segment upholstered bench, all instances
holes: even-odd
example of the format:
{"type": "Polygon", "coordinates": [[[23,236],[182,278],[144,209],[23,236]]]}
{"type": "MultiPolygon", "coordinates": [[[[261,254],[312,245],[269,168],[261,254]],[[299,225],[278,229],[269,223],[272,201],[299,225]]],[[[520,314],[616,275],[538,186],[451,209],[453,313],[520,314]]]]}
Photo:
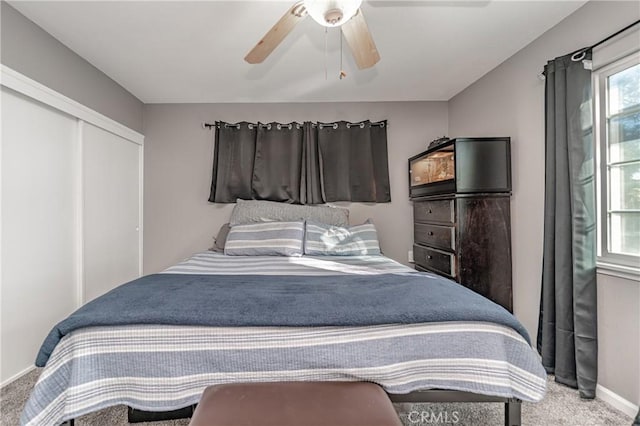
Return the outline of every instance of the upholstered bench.
{"type": "Polygon", "coordinates": [[[190,422],[190,426],[361,426],[401,426],[401,423],[387,395],[380,386],[372,383],[360,382],[278,382],[274,383],[259,383],[231,384],[211,386],[206,388],[190,422]]]}

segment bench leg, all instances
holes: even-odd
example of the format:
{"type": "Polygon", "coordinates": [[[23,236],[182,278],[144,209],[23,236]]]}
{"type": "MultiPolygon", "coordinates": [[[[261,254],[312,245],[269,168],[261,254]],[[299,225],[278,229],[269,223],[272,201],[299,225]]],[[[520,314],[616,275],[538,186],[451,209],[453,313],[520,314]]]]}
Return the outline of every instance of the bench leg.
{"type": "Polygon", "coordinates": [[[505,426],[521,426],[521,401],[517,400],[511,400],[505,403],[505,426]]]}

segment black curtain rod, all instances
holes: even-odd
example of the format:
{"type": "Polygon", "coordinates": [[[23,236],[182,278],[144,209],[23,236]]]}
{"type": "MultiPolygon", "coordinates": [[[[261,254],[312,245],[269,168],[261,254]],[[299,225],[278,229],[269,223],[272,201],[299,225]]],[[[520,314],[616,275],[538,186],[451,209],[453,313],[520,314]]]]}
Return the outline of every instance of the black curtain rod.
{"type": "Polygon", "coordinates": [[[609,36],[601,40],[590,47],[592,49],[604,43],[622,33],[636,25],[640,23],[640,20],[637,20],[624,28],[609,36]]]}
{"type": "MultiPolygon", "coordinates": [[[[209,129],[217,127],[217,124],[213,123],[209,123],[203,122],[202,127],[206,129],[209,129]]],[[[388,123],[378,122],[372,122],[374,123],[370,123],[370,125],[375,126],[385,127],[386,125],[388,128],[388,123]]],[[[327,126],[332,123],[321,123],[327,126]]],[[[354,125],[360,124],[361,123],[350,123],[354,125]]],[[[313,127],[314,127],[318,126],[314,122],[313,127]]],[[[268,123],[264,125],[262,126],[267,126],[268,123]]],[[[349,126],[349,123],[346,125],[349,126]]],[[[286,125],[283,126],[286,127],[286,125]]]]}
{"type": "Polygon", "coordinates": [[[592,45],[591,46],[580,49],[574,52],[574,56],[575,55],[579,53],[584,52],[590,49],[593,49],[603,44],[613,38],[633,27],[636,25],[640,24],[640,20],[637,20],[618,31],[612,34],[592,45]]]}

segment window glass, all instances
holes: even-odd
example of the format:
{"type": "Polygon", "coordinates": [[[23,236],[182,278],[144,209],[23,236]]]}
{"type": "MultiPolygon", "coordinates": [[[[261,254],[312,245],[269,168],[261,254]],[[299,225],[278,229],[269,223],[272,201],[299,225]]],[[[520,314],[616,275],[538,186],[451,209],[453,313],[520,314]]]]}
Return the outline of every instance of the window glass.
{"type": "Polygon", "coordinates": [[[608,128],[609,152],[609,162],[617,162],[626,161],[640,158],[640,145],[637,140],[640,140],[640,111],[637,112],[609,119],[608,128]]]}
{"type": "Polygon", "coordinates": [[[608,76],[606,84],[606,159],[607,171],[606,182],[608,198],[607,202],[608,251],[611,253],[636,256],[640,256],[640,63],[608,76]]]}
{"type": "Polygon", "coordinates": [[[640,102],[640,65],[635,65],[609,77],[609,92],[608,96],[609,104],[609,112],[611,115],[616,114],[625,109],[630,107],[637,106],[640,102]]]}

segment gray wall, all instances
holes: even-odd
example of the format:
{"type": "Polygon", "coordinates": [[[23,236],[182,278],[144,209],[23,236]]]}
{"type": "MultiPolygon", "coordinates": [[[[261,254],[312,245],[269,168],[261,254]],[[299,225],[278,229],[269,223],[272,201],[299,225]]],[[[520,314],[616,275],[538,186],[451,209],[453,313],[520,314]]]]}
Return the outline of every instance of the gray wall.
{"type": "Polygon", "coordinates": [[[1,34],[0,59],[1,63],[90,108],[107,116],[136,131],[142,132],[143,103],[103,73],[18,12],[3,0],[0,4],[1,26],[1,34]]]}
{"type": "Polygon", "coordinates": [[[598,383],[637,405],[640,405],[640,283],[635,281],[602,274],[598,274],[598,299],[599,375],[598,383]]]}
{"type": "Polygon", "coordinates": [[[144,116],[145,152],[144,273],[159,271],[197,251],[205,250],[212,245],[212,238],[223,223],[227,222],[233,205],[212,204],[207,201],[211,181],[213,146],[213,132],[202,128],[201,123],[219,120],[233,122],[245,120],[266,122],[317,121],[329,122],[340,119],[351,121],[389,119],[388,140],[390,179],[392,202],[387,204],[350,204],[351,223],[360,223],[371,217],[376,225],[384,254],[396,260],[407,263],[407,252],[412,246],[412,206],[408,199],[407,158],[426,149],[428,141],[447,133],[447,102],[390,102],[383,103],[233,104],[183,104],[146,105],[144,116]]]}
{"type": "MultiPolygon", "coordinates": [[[[567,53],[595,42],[640,18],[640,9],[636,2],[590,2],[449,101],[449,136],[512,136],[513,197],[512,202],[512,232],[514,283],[514,311],[532,335],[536,335],[539,305],[542,252],[544,191],[544,82],[537,78],[547,60],[567,53]]],[[[640,323],[637,315],[640,287],[638,283],[606,278],[599,274],[600,370],[599,383],[636,404],[640,403],[640,391],[638,381],[640,323]]]]}

